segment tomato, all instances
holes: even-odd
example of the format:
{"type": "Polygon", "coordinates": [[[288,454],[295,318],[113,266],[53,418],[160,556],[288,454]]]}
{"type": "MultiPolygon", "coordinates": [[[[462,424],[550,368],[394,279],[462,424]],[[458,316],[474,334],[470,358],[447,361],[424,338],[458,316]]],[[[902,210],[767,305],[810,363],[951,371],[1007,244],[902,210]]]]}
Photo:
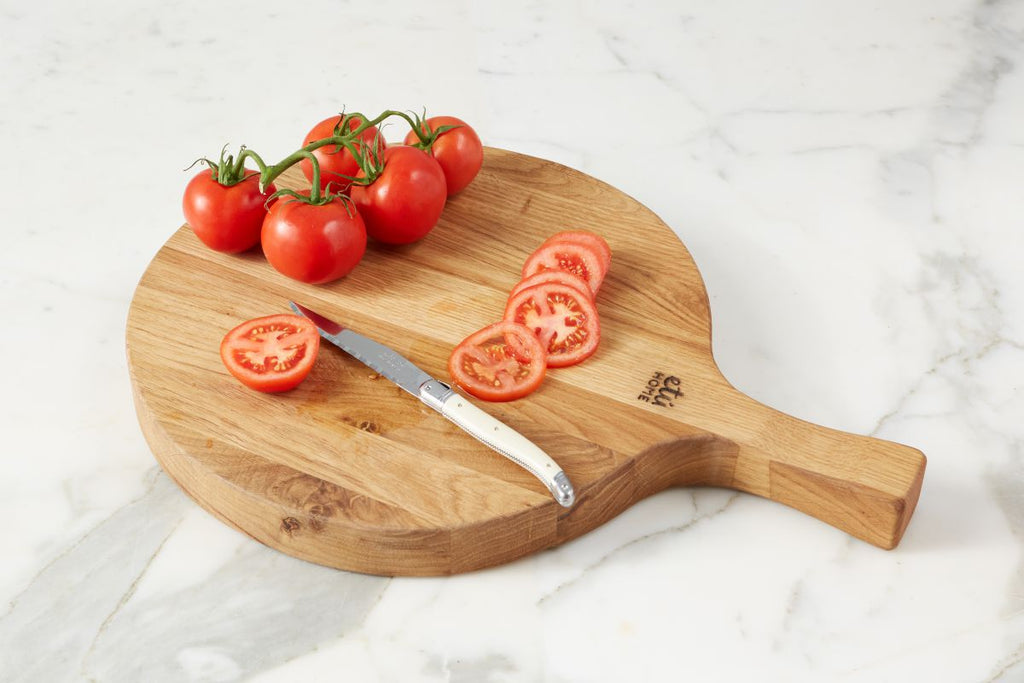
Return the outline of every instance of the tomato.
{"type": "Polygon", "coordinates": [[[319,349],[319,335],[313,324],[306,318],[290,314],[278,314],[249,320],[230,330],[223,339],[220,346],[221,359],[229,372],[247,387],[264,392],[280,392],[292,389],[304,380],[311,370],[319,349]]]}
{"type": "Polygon", "coordinates": [[[439,220],[446,201],[446,183],[444,174],[437,162],[421,150],[410,146],[397,145],[386,148],[383,155],[384,168],[381,174],[368,185],[352,185],[351,196],[364,220],[369,237],[388,244],[406,244],[419,240],[431,231],[439,220]]]}
{"type": "Polygon", "coordinates": [[[543,244],[529,256],[523,268],[522,275],[523,279],[543,270],[561,270],[573,274],[586,282],[592,293],[595,297],[606,272],[600,259],[589,246],[571,242],[551,242],[543,244]]]}
{"type": "Polygon", "coordinates": [[[566,285],[575,289],[589,298],[594,298],[587,283],[572,273],[566,271],[549,269],[540,271],[522,280],[514,286],[509,295],[509,300],[522,290],[532,286],[548,282],[554,282],[566,285]]]}
{"type": "Polygon", "coordinates": [[[487,401],[508,401],[527,395],[539,386],[546,372],[545,352],[540,343],[529,329],[519,324],[503,321],[488,326],[472,334],[455,347],[449,359],[449,373],[456,384],[470,394],[487,401]]]}
{"type": "Polygon", "coordinates": [[[212,170],[203,170],[191,179],[186,188],[183,199],[183,211],[186,221],[200,240],[214,250],[229,253],[235,253],[247,250],[259,242],[262,223],[267,212],[265,205],[270,195],[276,191],[272,183],[262,194],[259,190],[259,174],[254,171],[239,182],[230,186],[221,185],[216,179],[212,170]]]}
{"type": "Polygon", "coordinates": [[[589,246],[600,259],[606,273],[610,265],[612,253],[610,248],[606,241],[600,236],[592,232],[581,230],[571,230],[557,233],[545,240],[544,244],[559,242],[571,242],[589,246]]]}
{"type": "Polygon", "coordinates": [[[276,270],[294,279],[309,283],[320,284],[332,281],[349,273],[361,260],[366,250],[367,234],[363,220],[347,198],[337,197],[326,204],[315,206],[293,198],[281,197],[271,208],[264,222],[261,237],[265,256],[276,270]]]}
{"type": "MultiPolygon", "coordinates": [[[[425,131],[429,132],[448,125],[458,126],[440,134],[433,143],[429,152],[438,162],[444,173],[447,185],[447,193],[449,197],[454,195],[464,189],[478,173],[483,164],[483,146],[480,139],[474,129],[460,119],[449,116],[438,116],[425,119],[425,131]]],[[[414,145],[420,141],[415,131],[409,131],[404,140],[405,145],[414,145]]]]}
{"type": "Polygon", "coordinates": [[[578,363],[594,353],[600,339],[600,326],[596,306],[590,298],[574,287],[552,282],[533,286],[522,290],[508,301],[503,320],[523,324],[532,331],[546,351],[548,367],[562,367],[578,363]]]}
{"type": "MultiPolygon", "coordinates": [[[[327,145],[312,151],[319,164],[321,174],[320,179],[321,189],[325,189],[330,182],[332,192],[346,193],[351,183],[350,178],[355,177],[360,169],[356,160],[348,150],[338,145],[327,145]]],[[[333,116],[318,123],[309,132],[303,140],[303,147],[314,141],[333,136],[335,127],[341,120],[342,116],[333,116]]],[[[376,149],[381,152],[386,146],[386,142],[376,127],[371,126],[361,133],[355,143],[357,147],[361,146],[372,150],[376,141],[376,149]]],[[[300,167],[307,180],[312,184],[313,174],[312,163],[306,158],[300,161],[300,167]]],[[[346,122],[348,129],[353,130],[363,123],[363,119],[350,114],[346,122]]]]}

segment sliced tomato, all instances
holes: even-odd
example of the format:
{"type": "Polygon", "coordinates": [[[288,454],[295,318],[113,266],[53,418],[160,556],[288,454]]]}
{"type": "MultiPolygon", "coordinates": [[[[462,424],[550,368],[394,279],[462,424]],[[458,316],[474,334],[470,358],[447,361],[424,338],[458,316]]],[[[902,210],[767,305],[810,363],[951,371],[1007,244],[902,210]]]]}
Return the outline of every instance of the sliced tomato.
{"type": "Polygon", "coordinates": [[[589,246],[571,242],[552,242],[543,244],[529,256],[524,265],[521,277],[524,279],[536,273],[546,270],[561,270],[574,275],[586,282],[593,296],[597,294],[606,271],[600,259],[589,246]]]}
{"type": "Polygon", "coordinates": [[[292,389],[304,380],[311,370],[319,348],[319,335],[313,324],[306,318],[290,314],[279,314],[252,319],[239,325],[228,332],[221,342],[220,351],[221,358],[230,373],[249,388],[264,392],[280,392],[292,389]]]}
{"type": "Polygon", "coordinates": [[[610,247],[605,239],[598,235],[590,231],[578,230],[570,230],[557,233],[545,240],[544,244],[556,242],[572,242],[581,244],[590,247],[600,259],[603,263],[606,273],[610,266],[612,254],[610,247]]]}
{"type": "Polygon", "coordinates": [[[577,276],[567,271],[546,269],[538,272],[523,279],[513,287],[508,298],[510,299],[524,289],[533,286],[549,282],[554,282],[575,288],[588,297],[592,299],[592,294],[587,283],[577,276]]]}
{"type": "Polygon", "coordinates": [[[504,320],[524,325],[532,331],[546,351],[548,367],[562,367],[578,363],[594,353],[600,339],[600,324],[595,304],[588,296],[571,286],[551,282],[532,286],[522,290],[508,301],[504,316],[504,320]]]}
{"type": "Polygon", "coordinates": [[[519,324],[503,321],[488,326],[472,334],[455,347],[449,359],[449,373],[456,384],[470,394],[487,401],[509,401],[527,395],[539,386],[546,372],[545,351],[530,329],[519,324]]]}

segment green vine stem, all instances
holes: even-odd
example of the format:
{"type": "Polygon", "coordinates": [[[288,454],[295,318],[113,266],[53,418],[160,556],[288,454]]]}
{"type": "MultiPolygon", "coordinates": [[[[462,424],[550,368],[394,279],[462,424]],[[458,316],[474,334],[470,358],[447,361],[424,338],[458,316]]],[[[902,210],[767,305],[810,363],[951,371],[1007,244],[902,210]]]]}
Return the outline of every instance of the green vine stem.
{"type": "Polygon", "coordinates": [[[346,135],[334,136],[315,141],[292,153],[274,165],[261,169],[260,185],[262,189],[268,186],[289,168],[304,159],[309,159],[313,166],[313,181],[314,189],[319,192],[320,173],[318,161],[312,152],[321,147],[333,144],[346,148],[357,160],[361,157],[352,140],[352,136],[346,135]]]}
{"type": "Polygon", "coordinates": [[[411,122],[412,128],[420,142],[410,145],[429,153],[437,139],[444,133],[450,130],[461,127],[459,124],[448,124],[432,129],[426,124],[426,114],[425,110],[422,116],[415,116],[411,122]]]}
{"type": "MultiPolygon", "coordinates": [[[[342,114],[339,122],[342,126],[354,117],[362,121],[357,127],[347,132],[316,140],[289,155],[272,166],[261,167],[260,185],[263,189],[289,168],[305,158],[312,158],[312,152],[324,146],[332,145],[345,148],[356,160],[365,175],[370,169],[366,167],[364,154],[358,149],[357,141],[363,132],[382,123],[389,118],[397,116],[406,121],[416,132],[422,144],[428,140],[419,128],[422,121],[420,117],[395,110],[386,110],[372,120],[359,113],[342,114]]],[[[313,183],[316,189],[318,180],[313,183]]]]}
{"type": "MultiPolygon", "coordinates": [[[[321,174],[319,162],[313,153],[302,148],[286,158],[296,157],[289,166],[302,159],[308,159],[312,166],[312,184],[308,198],[291,190],[278,190],[273,196],[288,195],[314,205],[319,205],[329,202],[333,196],[329,191],[321,196],[320,179],[321,174]]],[[[261,192],[268,186],[269,182],[264,183],[262,173],[260,186],[261,192]]],[[[268,170],[264,166],[263,175],[268,170]]]]}
{"type": "Polygon", "coordinates": [[[377,139],[371,146],[361,142],[361,135],[369,128],[379,126],[389,118],[398,117],[404,120],[415,133],[420,142],[413,145],[427,152],[440,134],[456,126],[441,126],[431,131],[425,124],[425,111],[422,116],[395,110],[386,110],[371,120],[359,112],[341,114],[333,135],[313,141],[274,164],[268,166],[257,153],[243,145],[236,157],[226,153],[226,145],[221,151],[219,163],[203,157],[195,163],[202,161],[210,167],[214,177],[221,185],[232,186],[253,175],[246,173],[246,161],[251,160],[258,168],[260,192],[265,191],[283,172],[307,158],[312,165],[312,186],[308,197],[295,192],[282,190],[278,192],[312,204],[323,204],[340,195],[331,193],[329,186],[324,193],[320,187],[321,172],[318,161],[313,152],[319,148],[331,145],[345,149],[353,156],[362,173],[362,178],[344,178],[350,182],[368,184],[374,181],[383,168],[377,139]],[[348,129],[348,123],[354,119],[361,122],[354,128],[348,129]]]}
{"type": "Polygon", "coordinates": [[[201,157],[194,162],[189,167],[201,162],[207,164],[215,180],[220,184],[227,187],[235,185],[251,176],[246,174],[245,161],[250,158],[254,160],[259,168],[261,174],[266,166],[262,159],[253,151],[248,149],[243,145],[240,149],[237,159],[232,155],[227,153],[227,145],[221,151],[219,161],[214,161],[206,157],[201,157]]]}
{"type": "Polygon", "coordinates": [[[245,167],[244,164],[246,160],[251,158],[256,164],[261,175],[266,168],[266,164],[258,154],[252,150],[242,146],[236,164],[235,173],[240,176],[244,176],[245,167]]]}

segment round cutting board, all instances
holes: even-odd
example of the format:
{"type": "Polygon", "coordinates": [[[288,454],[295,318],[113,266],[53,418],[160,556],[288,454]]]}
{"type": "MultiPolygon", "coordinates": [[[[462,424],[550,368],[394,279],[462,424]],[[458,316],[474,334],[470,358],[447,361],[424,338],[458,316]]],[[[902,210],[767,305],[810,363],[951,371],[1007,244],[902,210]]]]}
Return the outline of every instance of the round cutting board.
{"type": "MultiPolygon", "coordinates": [[[[371,244],[363,261],[349,276],[325,286],[304,285],[275,272],[258,251],[228,256],[208,249],[183,225],[158,252],[138,284],[127,321],[127,354],[136,408],[143,432],[162,468],[202,507],[255,539],[291,555],[329,566],[382,575],[444,575],[500,564],[585,534],[644,497],[670,486],[707,485],[737,489],[787,504],[872,544],[891,549],[900,540],[919,496],[926,458],[914,448],[815,426],[753,401],[726,382],[712,358],[709,302],[695,263],[674,232],[639,202],[590,176],[549,161],[489,147],[481,173],[467,189],[449,201],[438,227],[417,244],[396,248],[371,244]],[[453,347],[471,332],[499,319],[527,255],[552,233],[583,228],[603,235],[613,250],[613,263],[597,299],[603,337],[597,353],[579,366],[550,370],[539,391],[512,403],[475,403],[539,445],[561,465],[577,489],[573,508],[561,508],[538,481],[339,349],[324,343],[311,375],[294,391],[273,395],[249,391],[225,372],[218,347],[227,330],[249,318],[287,311],[292,299],[397,350],[438,379],[447,380],[446,361],[453,347]]],[[[298,173],[284,176],[283,187],[305,185],[298,173]]]]}

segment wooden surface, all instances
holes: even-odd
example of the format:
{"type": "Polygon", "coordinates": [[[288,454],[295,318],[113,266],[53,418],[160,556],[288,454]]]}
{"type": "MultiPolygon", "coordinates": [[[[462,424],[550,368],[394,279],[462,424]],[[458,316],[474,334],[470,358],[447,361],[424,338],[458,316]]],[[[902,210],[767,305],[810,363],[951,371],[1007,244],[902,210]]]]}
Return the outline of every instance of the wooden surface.
{"type": "MultiPolygon", "coordinates": [[[[488,148],[483,171],[469,188],[450,201],[437,228],[418,244],[400,248],[370,247],[363,262],[347,278],[326,286],[304,285],[277,274],[257,250],[240,256],[218,254],[201,245],[185,225],[158,252],[138,285],[127,322],[127,351],[136,407],[143,432],[162,467],[197,502],[220,519],[282,552],[325,565],[381,575],[453,574],[503,563],[585,534],[648,495],[671,486],[708,485],[736,489],[782,502],[877,546],[890,549],[899,542],[918,500],[925,464],[924,455],[908,446],[829,430],[777,412],[741,394],[724,379],[712,359],[709,302],[696,266],[675,234],[639,202],[590,177],[552,162],[488,148]],[[540,391],[508,404],[475,403],[539,444],[564,468],[577,490],[577,504],[561,509],[539,482],[340,350],[324,343],[312,374],[296,390],[276,396],[249,391],[226,373],[217,351],[225,332],[247,318],[287,311],[289,297],[392,347],[440,379],[445,379],[448,354],[464,336],[499,318],[525,257],[551,233],[580,227],[605,236],[614,253],[612,268],[597,299],[603,337],[597,353],[580,366],[550,371],[540,391]]],[[[294,173],[281,185],[300,185],[294,173]]]]}

